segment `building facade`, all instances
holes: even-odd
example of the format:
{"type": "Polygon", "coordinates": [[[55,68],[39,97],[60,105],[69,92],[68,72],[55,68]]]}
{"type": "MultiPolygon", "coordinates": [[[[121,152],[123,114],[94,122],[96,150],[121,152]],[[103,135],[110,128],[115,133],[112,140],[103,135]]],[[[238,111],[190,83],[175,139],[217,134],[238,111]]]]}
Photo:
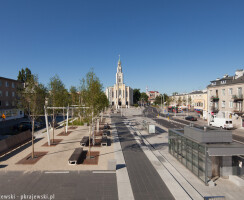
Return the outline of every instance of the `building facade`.
{"type": "Polygon", "coordinates": [[[223,118],[232,119],[235,128],[239,128],[243,127],[244,129],[244,116],[243,101],[244,79],[244,70],[237,70],[234,76],[230,76],[226,75],[221,78],[211,81],[211,84],[207,87],[208,97],[208,124],[215,116],[223,118]]]}
{"type": "Polygon", "coordinates": [[[152,104],[155,102],[157,96],[160,96],[160,93],[157,91],[148,91],[146,88],[146,93],[148,97],[148,103],[149,101],[151,105],[152,104]]]}
{"type": "Polygon", "coordinates": [[[180,109],[178,110],[183,110],[187,109],[189,110],[198,112],[202,117],[203,119],[207,119],[208,100],[207,95],[207,90],[199,90],[189,93],[177,94],[170,96],[171,101],[170,104],[171,107],[176,107],[176,106],[180,109]]]}
{"type": "Polygon", "coordinates": [[[124,78],[122,70],[122,67],[120,59],[119,59],[117,68],[116,77],[116,83],[111,87],[107,87],[106,90],[106,95],[109,101],[109,103],[110,105],[115,107],[118,108],[122,106],[123,107],[131,107],[129,106],[133,105],[133,89],[128,86],[127,87],[124,83],[124,78]]]}
{"type": "Polygon", "coordinates": [[[16,80],[0,77],[0,121],[3,120],[1,116],[4,114],[6,116],[6,120],[24,117],[24,112],[21,110],[17,108],[17,89],[22,86],[22,83],[16,80]]]}

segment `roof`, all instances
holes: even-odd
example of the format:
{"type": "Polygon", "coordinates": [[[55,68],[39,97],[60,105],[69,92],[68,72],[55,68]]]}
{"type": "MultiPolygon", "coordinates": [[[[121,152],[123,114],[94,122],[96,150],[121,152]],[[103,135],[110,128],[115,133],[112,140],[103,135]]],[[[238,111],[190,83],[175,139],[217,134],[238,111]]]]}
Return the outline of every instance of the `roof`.
{"type": "Polygon", "coordinates": [[[235,76],[227,76],[229,77],[225,77],[217,80],[209,81],[212,83],[216,82],[216,84],[214,85],[211,84],[207,86],[208,88],[213,87],[227,85],[231,85],[240,83],[244,83],[244,76],[238,77],[240,78],[235,78],[235,76]],[[221,81],[226,81],[226,83],[222,84],[221,85],[221,81]]]}
{"type": "Polygon", "coordinates": [[[22,82],[14,79],[13,79],[2,77],[0,77],[0,80],[7,80],[15,82],[17,82],[21,83],[22,82]]]}

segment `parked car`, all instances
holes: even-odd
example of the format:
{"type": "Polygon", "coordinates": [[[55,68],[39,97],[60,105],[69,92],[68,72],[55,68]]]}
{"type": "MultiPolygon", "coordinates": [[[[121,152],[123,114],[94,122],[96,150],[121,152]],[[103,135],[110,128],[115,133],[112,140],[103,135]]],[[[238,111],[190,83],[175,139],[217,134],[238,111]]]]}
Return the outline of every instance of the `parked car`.
{"type": "MultiPolygon", "coordinates": [[[[14,126],[13,129],[19,130],[20,131],[24,131],[30,129],[31,131],[32,127],[32,122],[28,121],[23,121],[19,123],[14,126]]],[[[34,129],[36,129],[41,128],[41,124],[39,122],[35,122],[34,125],[34,129]]]]}
{"type": "Polygon", "coordinates": [[[184,118],[187,120],[192,121],[197,121],[197,118],[193,116],[188,116],[184,118]]]}

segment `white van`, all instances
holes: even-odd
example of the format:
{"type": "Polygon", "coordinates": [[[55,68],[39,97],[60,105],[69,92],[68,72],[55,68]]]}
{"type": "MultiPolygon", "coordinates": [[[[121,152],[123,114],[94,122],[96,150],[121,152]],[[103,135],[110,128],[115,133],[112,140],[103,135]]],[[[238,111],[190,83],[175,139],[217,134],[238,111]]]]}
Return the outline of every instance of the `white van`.
{"type": "Polygon", "coordinates": [[[233,128],[233,124],[231,119],[219,118],[215,117],[214,119],[213,117],[213,121],[210,121],[210,126],[211,126],[227,129],[231,129],[233,128]]]}

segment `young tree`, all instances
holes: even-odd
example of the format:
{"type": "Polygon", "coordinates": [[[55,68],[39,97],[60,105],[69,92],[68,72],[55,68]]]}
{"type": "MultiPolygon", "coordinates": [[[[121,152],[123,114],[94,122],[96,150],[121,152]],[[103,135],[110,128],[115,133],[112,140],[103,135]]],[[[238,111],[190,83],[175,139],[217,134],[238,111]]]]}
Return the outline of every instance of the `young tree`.
{"type": "Polygon", "coordinates": [[[35,120],[39,115],[43,115],[44,113],[45,98],[47,93],[46,89],[42,84],[38,83],[38,77],[34,75],[33,75],[28,78],[26,82],[25,87],[19,90],[19,99],[18,106],[23,109],[28,116],[32,123],[32,160],[34,157],[34,136],[35,120]]]}
{"type": "MultiPolygon", "coordinates": [[[[60,78],[59,79],[58,75],[54,75],[56,76],[50,78],[50,81],[48,85],[49,91],[49,102],[51,106],[56,107],[67,107],[69,102],[69,96],[68,92],[60,78]]],[[[53,144],[54,142],[54,132],[55,118],[56,114],[58,111],[60,112],[61,110],[57,110],[53,109],[53,144]]],[[[65,124],[64,126],[64,134],[65,132],[65,124]]],[[[64,116],[64,109],[63,111],[63,118],[64,116]]]]}
{"type": "Polygon", "coordinates": [[[185,95],[182,100],[184,107],[186,104],[186,100],[185,95]]]}
{"type": "MultiPolygon", "coordinates": [[[[81,82],[81,88],[80,95],[81,93],[82,104],[89,108],[89,109],[85,110],[88,115],[89,123],[91,126],[93,123],[93,117],[97,116],[104,108],[108,106],[108,100],[102,89],[103,89],[102,85],[99,79],[92,70],[86,74],[86,78],[83,78],[81,82]]],[[[90,144],[91,132],[90,130],[89,139],[89,150],[88,154],[90,158],[90,152],[91,146],[90,144]]]]}
{"type": "Polygon", "coordinates": [[[180,106],[182,104],[182,100],[180,96],[177,101],[177,105],[180,106]]]}

